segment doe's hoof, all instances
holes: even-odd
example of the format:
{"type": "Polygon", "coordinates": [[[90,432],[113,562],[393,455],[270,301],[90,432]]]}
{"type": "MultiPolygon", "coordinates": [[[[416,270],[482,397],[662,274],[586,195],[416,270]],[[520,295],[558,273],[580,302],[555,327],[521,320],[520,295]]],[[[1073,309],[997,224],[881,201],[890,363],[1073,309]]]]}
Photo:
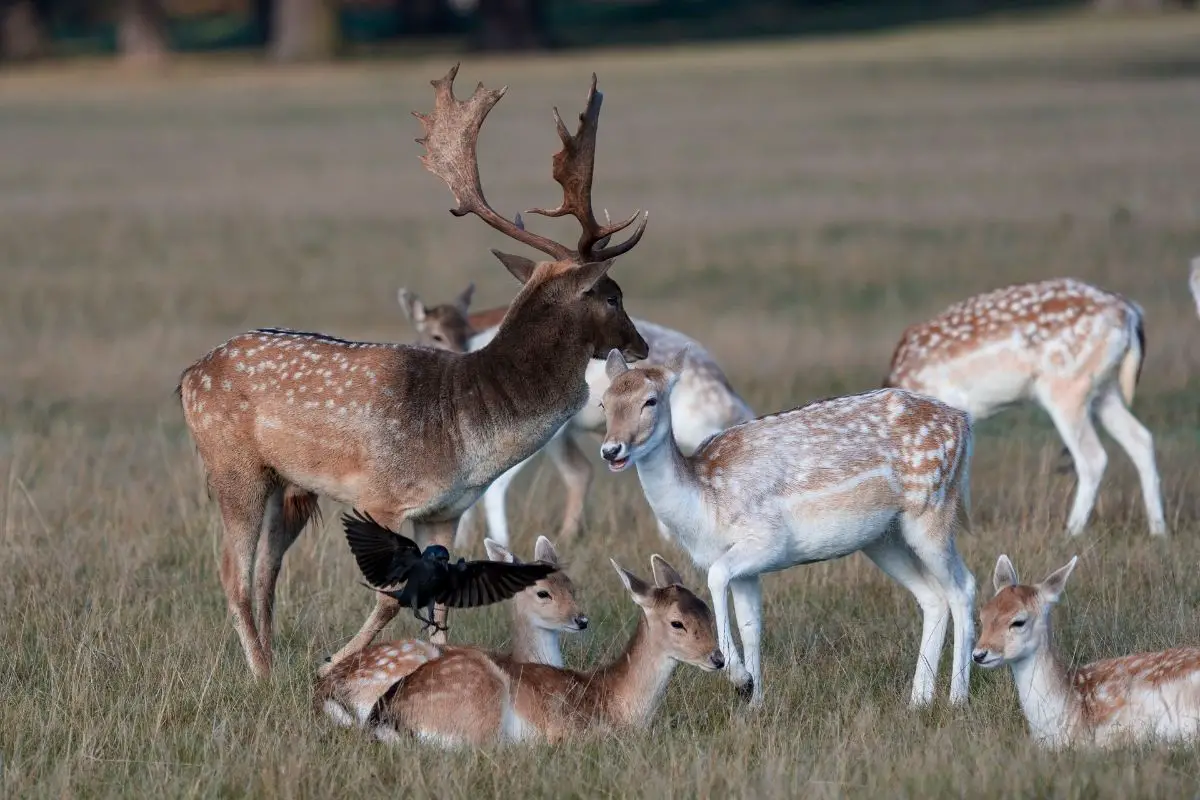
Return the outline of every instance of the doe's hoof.
{"type": "Polygon", "coordinates": [[[735,687],[739,698],[743,701],[748,703],[752,700],[754,692],[754,683],[753,678],[748,678],[745,682],[735,687]]]}

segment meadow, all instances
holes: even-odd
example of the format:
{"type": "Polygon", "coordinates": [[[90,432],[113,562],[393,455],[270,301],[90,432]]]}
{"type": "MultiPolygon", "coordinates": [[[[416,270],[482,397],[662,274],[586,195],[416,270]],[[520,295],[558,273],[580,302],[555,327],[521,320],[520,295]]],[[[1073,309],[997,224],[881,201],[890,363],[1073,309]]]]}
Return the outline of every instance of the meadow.
{"type": "MultiPolygon", "coordinates": [[[[275,674],[252,682],[228,619],[216,569],[220,523],[173,392],[181,369],[234,334],[255,326],[286,326],[363,339],[411,340],[395,298],[400,285],[438,302],[474,280],[479,308],[508,302],[517,286],[486,250],[508,244],[474,218],[453,219],[447,189],[421,168],[412,111],[431,108],[430,85],[458,57],[440,56],[278,71],[236,59],[183,61],[164,76],[135,75],[89,61],[0,75],[0,795],[12,797],[233,796],[571,797],[1194,796],[1200,786],[1200,757],[1194,747],[1046,754],[1029,742],[1008,671],[973,675],[969,707],[950,709],[944,663],[936,705],[918,714],[905,708],[918,646],[919,612],[911,597],[860,556],[765,578],[765,708],[747,715],[724,677],[681,667],[650,730],[565,744],[444,754],[407,743],[387,748],[312,716],[309,690],[316,665],[356,630],[371,606],[330,505],[287,556],[278,595],[275,674]]],[[[1055,473],[1060,444],[1045,415],[1028,408],[979,424],[972,472],[973,526],[958,543],[986,598],[996,554],[1007,552],[1028,580],[1082,556],[1055,621],[1059,648],[1074,661],[1200,641],[1200,322],[1186,290],[1187,263],[1200,246],[1200,17],[1183,14],[1135,20],[1069,16],[823,41],[575,53],[519,59],[465,59],[458,83],[511,86],[484,128],[479,159],[489,198],[503,212],[554,203],[552,105],[576,114],[594,69],[605,92],[595,196],[616,215],[650,209],[646,239],[614,268],[630,312],[685,331],[706,344],[759,413],[879,385],[901,330],[969,294],[1015,282],[1069,274],[1130,296],[1147,311],[1148,355],[1134,411],[1155,434],[1171,538],[1149,539],[1133,467],[1114,444],[1092,528],[1071,540],[1063,530],[1074,477],[1055,473]]],[[[680,549],[660,540],[634,474],[608,475],[598,460],[581,539],[559,543],[594,625],[565,643],[569,665],[588,665],[620,651],[638,613],[606,562],[610,556],[646,576],[652,552],[663,553],[698,590],[705,585],[680,549]]],[[[553,534],[561,513],[560,483],[542,465],[523,474],[509,495],[515,551],[528,557],[537,533],[553,534]]],[[[508,614],[496,607],[454,617],[455,640],[503,645],[508,614]]],[[[572,236],[568,223],[535,220],[538,229],[572,236]]],[[[401,617],[388,632],[413,636],[417,624],[401,617]]]]}

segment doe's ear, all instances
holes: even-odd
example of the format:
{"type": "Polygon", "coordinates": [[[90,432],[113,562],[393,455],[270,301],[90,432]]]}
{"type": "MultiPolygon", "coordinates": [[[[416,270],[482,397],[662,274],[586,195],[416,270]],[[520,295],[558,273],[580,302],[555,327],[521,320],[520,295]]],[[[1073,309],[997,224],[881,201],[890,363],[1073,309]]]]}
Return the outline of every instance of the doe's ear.
{"type": "Polygon", "coordinates": [[[692,344],[688,343],[670,356],[663,365],[664,369],[672,376],[670,377],[677,379],[683,370],[687,358],[690,354],[692,349],[692,344]]]}
{"type": "Polygon", "coordinates": [[[609,353],[606,360],[606,374],[610,381],[614,380],[629,369],[624,357],[619,349],[613,348],[609,353]]]}
{"type": "Polygon", "coordinates": [[[468,314],[475,287],[474,283],[472,282],[454,299],[453,304],[464,317],[468,314]]]}
{"type": "Polygon", "coordinates": [[[537,539],[535,544],[534,553],[535,560],[542,561],[550,564],[557,565],[560,563],[558,554],[552,542],[545,535],[540,535],[537,539]]]}
{"type": "Polygon", "coordinates": [[[636,575],[620,566],[614,559],[609,559],[635,603],[644,608],[650,604],[652,587],[636,575]]]}
{"type": "Polygon", "coordinates": [[[993,585],[996,593],[998,593],[1003,589],[1018,584],[1018,577],[1014,566],[1006,554],[1001,554],[998,559],[994,569],[993,578],[993,585]]]}
{"type": "Polygon", "coordinates": [[[651,558],[652,571],[655,581],[656,586],[660,588],[665,588],[672,585],[676,585],[683,586],[683,579],[677,571],[659,554],[653,554],[651,558]]]}
{"type": "Polygon", "coordinates": [[[1045,578],[1039,586],[1039,591],[1048,602],[1055,603],[1060,599],[1065,588],[1066,583],[1078,560],[1078,556],[1073,556],[1068,563],[1045,578]]]}
{"type": "Polygon", "coordinates": [[[537,262],[521,256],[504,253],[492,248],[492,253],[519,282],[523,284],[527,283],[537,266],[537,262]]]}
{"type": "Polygon", "coordinates": [[[418,324],[424,321],[426,314],[426,309],[419,296],[403,287],[398,290],[398,302],[407,318],[414,323],[418,324]]]}
{"type": "Polygon", "coordinates": [[[516,563],[515,557],[511,551],[491,538],[485,538],[484,543],[487,554],[490,560],[499,562],[516,563]]]}

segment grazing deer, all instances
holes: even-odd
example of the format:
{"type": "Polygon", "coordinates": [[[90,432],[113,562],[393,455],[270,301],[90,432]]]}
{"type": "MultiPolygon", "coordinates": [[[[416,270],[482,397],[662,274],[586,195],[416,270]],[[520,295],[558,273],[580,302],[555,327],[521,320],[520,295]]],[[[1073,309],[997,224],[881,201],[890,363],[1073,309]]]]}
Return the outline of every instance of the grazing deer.
{"type": "Polygon", "coordinates": [[[679,373],[678,359],[660,367],[629,368],[615,350],[606,361],[611,384],[602,400],[608,427],[601,454],[614,472],[635,466],[649,505],[699,567],[707,570],[721,650],[726,655],[730,678],[756,707],[763,699],[760,653],[762,630],[761,574],[799,565],[829,560],[861,551],[892,578],[912,592],[924,613],[922,640],[910,699],[913,706],[930,703],[950,611],[955,626],[950,698],[953,703],[966,702],[972,641],[974,580],[955,548],[955,528],[967,515],[972,432],[967,414],[935,400],[898,389],[886,389],[820,401],[737,425],[710,439],[692,456],[684,456],[673,443],[671,394],[679,373]],[[726,600],[731,589],[745,655],[743,668],[733,642],[726,600]]]}
{"type": "MultiPolygon", "coordinates": [[[[633,322],[649,347],[649,356],[638,365],[661,364],[686,348],[687,353],[680,382],[671,398],[676,443],[687,453],[693,452],[705,439],[731,426],[754,418],[753,411],[736,392],[713,357],[704,348],[683,333],[633,317],[633,322]]],[[[568,540],[576,535],[581,524],[584,501],[592,479],[593,467],[576,438],[589,434],[604,435],[604,417],[598,403],[609,383],[603,361],[595,359],[588,367],[589,398],[583,409],[541,449],[555,464],[568,490],[559,537],[568,540]]],[[[495,335],[498,323],[508,309],[504,307],[470,313],[469,308],[474,288],[473,283],[450,303],[427,307],[415,293],[401,287],[398,302],[417,331],[418,344],[456,352],[482,349],[495,335]]],[[[515,476],[531,462],[532,455],[495,480],[484,492],[483,501],[489,535],[503,543],[509,541],[504,498],[515,476]]],[[[468,522],[466,514],[455,546],[465,547],[468,522]]],[[[660,526],[660,534],[669,539],[669,534],[660,526]]]]}
{"type": "Polygon", "coordinates": [[[1198,256],[1191,261],[1189,280],[1189,288],[1196,306],[1197,314],[1200,315],[1200,256],[1198,256]]]}
{"type": "MultiPolygon", "coordinates": [[[[428,661],[462,648],[442,647],[415,639],[372,645],[324,671],[315,684],[315,709],[328,715],[336,724],[346,727],[366,724],[373,706],[394,684],[428,661]]],[[[588,618],[580,612],[573,583],[561,569],[516,595],[511,602],[511,650],[506,653],[487,653],[493,660],[520,663],[538,663],[561,667],[563,663],[560,641],[562,631],[582,631],[588,627],[588,618]]],[[[535,560],[558,565],[559,557],[550,541],[543,535],[537,539],[534,552],[535,560]]],[[[519,563],[510,551],[489,539],[484,539],[488,555],[494,561],[519,563]]]]}
{"type": "MultiPolygon", "coordinates": [[[[632,360],[644,358],[649,350],[623,309],[621,289],[607,274],[614,259],[638,244],[648,219],[640,214],[604,227],[595,220],[590,196],[600,100],[594,75],[577,133],[571,136],[555,111],[562,149],[554,158],[553,175],[565,192],[562,206],[539,213],[576,216],[583,230],[575,249],[545,238],[497,214],[483,197],[475,147],[484,118],[506,91],[479,88],[464,102],[452,94],[457,65],[435,82],[436,109],[418,117],[425,129],[423,165],[446,182],[457,200],[454,215],[475,214],[491,227],[551,257],[545,263],[492,251],[523,285],[488,348],[464,355],[410,346],[356,342],[280,329],[261,329],[234,337],[183,371],[179,390],[185,417],[220,506],[224,529],[220,576],[245,654],[254,675],[265,676],[270,670],[274,587],[284,554],[315,509],[318,493],[363,510],[393,530],[411,518],[418,544],[450,544],[460,516],[497,476],[538,450],[587,400],[586,368],[591,359],[617,346],[632,360]],[[630,238],[612,247],[595,246],[640,218],[630,238]]],[[[380,592],[375,609],[356,636],[331,661],[362,649],[398,612],[398,601],[380,592]]]]}
{"type": "Polygon", "coordinates": [[[379,703],[377,737],[391,739],[397,730],[410,732],[425,741],[449,747],[535,739],[557,742],[571,735],[591,730],[611,731],[649,726],[677,663],[687,663],[711,672],[724,666],[709,608],[682,584],[679,574],[658,554],[651,558],[655,587],[612,562],[641,613],[636,631],[619,658],[606,665],[583,673],[549,665],[492,660],[478,650],[454,649],[418,668],[379,703]]]}
{"type": "Polygon", "coordinates": [[[1033,399],[1047,411],[1071,455],[1079,481],[1066,528],[1071,535],[1082,533],[1094,506],[1107,457],[1093,424],[1093,414],[1131,458],[1139,474],[1151,535],[1167,533],[1151,434],[1129,411],[1145,354],[1143,314],[1135,302],[1073,279],[1057,279],[1014,286],[970,298],[950,307],[931,320],[908,327],[896,348],[885,384],[932,396],[970,413],[977,422],[1012,404],[1033,399]]]}
{"type": "Polygon", "coordinates": [[[1019,584],[1015,568],[1006,555],[999,556],[993,578],[996,594],[980,610],[981,632],[972,659],[981,667],[989,669],[1009,664],[1015,681],[1020,704],[1036,742],[1054,748],[1084,744],[1105,746],[1137,740],[1166,740],[1195,739],[1200,732],[1200,648],[1180,648],[1102,660],[1074,669],[1067,668],[1053,650],[1050,612],[1061,596],[1078,556],[1034,586],[1019,584]]]}

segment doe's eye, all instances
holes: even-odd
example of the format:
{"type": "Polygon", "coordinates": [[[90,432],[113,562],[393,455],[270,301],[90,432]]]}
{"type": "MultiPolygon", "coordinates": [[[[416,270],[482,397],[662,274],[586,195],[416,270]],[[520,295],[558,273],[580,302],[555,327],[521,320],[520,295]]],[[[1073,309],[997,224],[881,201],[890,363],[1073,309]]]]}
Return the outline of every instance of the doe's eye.
{"type": "Polygon", "coordinates": [[[539,590],[537,593],[537,597],[541,599],[550,599],[550,593],[545,590],[539,590]]]}
{"type": "Polygon", "coordinates": [[[644,407],[652,407],[657,405],[657,397],[650,397],[644,402],[644,407]]]}
{"type": "Polygon", "coordinates": [[[1010,628],[1019,629],[1025,626],[1027,620],[1023,618],[1011,621],[1010,628]]]}
{"type": "Polygon", "coordinates": [[[676,629],[683,630],[684,628],[683,623],[678,620],[674,620],[671,622],[671,626],[676,629]]]}

